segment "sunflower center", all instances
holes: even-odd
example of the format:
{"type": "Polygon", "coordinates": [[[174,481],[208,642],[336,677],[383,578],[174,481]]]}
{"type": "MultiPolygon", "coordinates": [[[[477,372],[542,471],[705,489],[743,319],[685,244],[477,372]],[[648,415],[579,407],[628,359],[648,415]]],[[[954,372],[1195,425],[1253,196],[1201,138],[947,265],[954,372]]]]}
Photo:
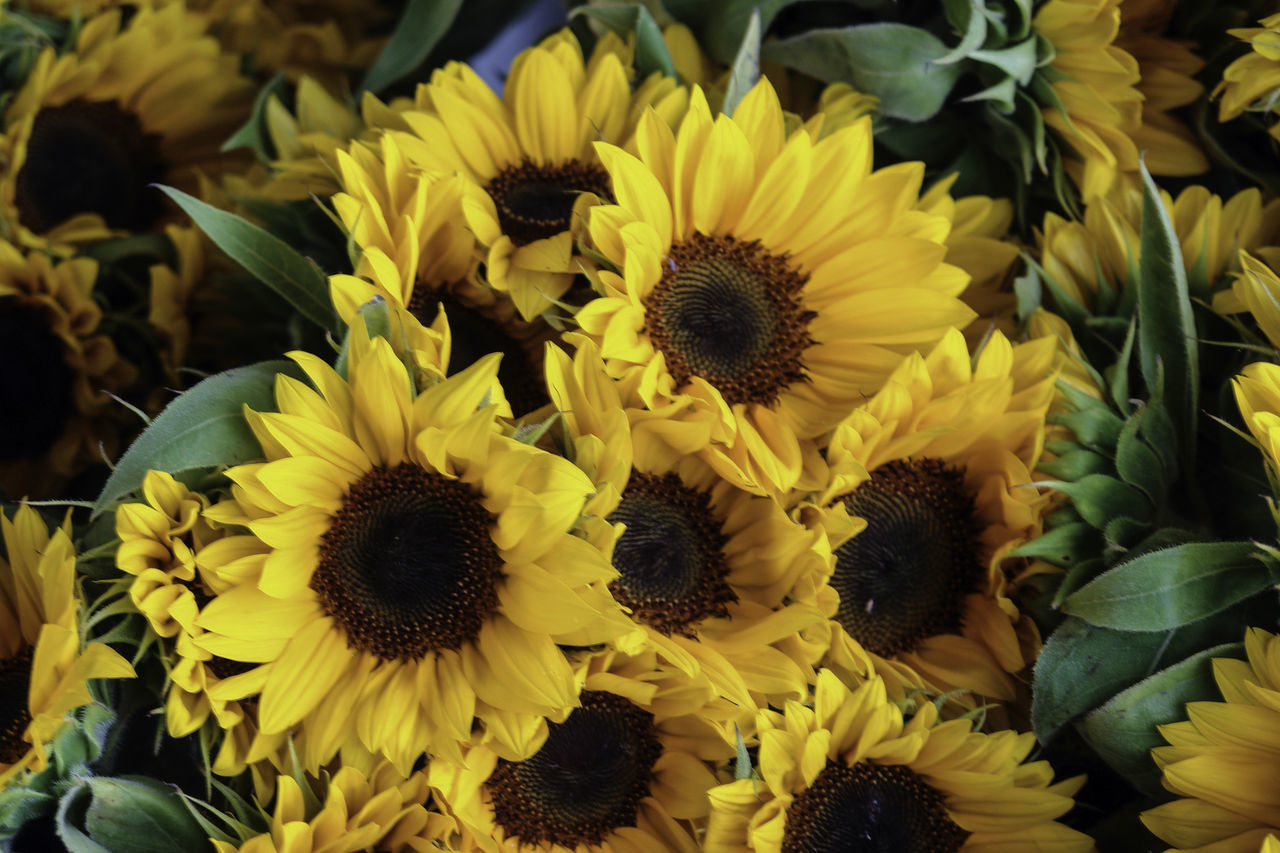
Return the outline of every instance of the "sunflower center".
{"type": "Polygon", "coordinates": [[[714,384],[728,403],[773,404],[787,387],[807,379],[802,354],[814,342],[807,327],[816,314],[805,309],[799,295],[808,277],[794,270],[784,257],[772,255],[757,241],[740,241],[728,236],[708,236],[697,233],[688,241],[671,246],[662,277],[645,300],[645,327],[656,348],[663,352],[667,366],[678,387],[696,375],[714,384]]]}
{"type": "Polygon", "coordinates": [[[0,372],[0,399],[6,402],[0,412],[0,463],[40,456],[50,448],[63,433],[74,407],[73,394],[74,372],[64,359],[62,341],[51,331],[44,310],[34,306],[24,305],[15,297],[0,298],[0,354],[7,352],[6,363],[17,367],[0,372]]]}
{"type": "Polygon", "coordinates": [[[488,782],[496,821],[509,837],[516,837],[527,844],[547,842],[572,850],[580,844],[598,845],[617,828],[635,825],[639,803],[649,794],[653,768],[662,752],[652,714],[614,693],[583,691],[580,704],[563,723],[550,725],[547,740],[537,753],[523,762],[499,761],[488,782]]]}
{"type": "Polygon", "coordinates": [[[444,290],[431,288],[417,283],[407,309],[427,327],[434,321],[441,307],[445,309],[451,332],[451,350],[448,375],[455,375],[488,354],[498,351],[502,356],[498,371],[499,380],[517,418],[550,403],[550,398],[545,387],[541,366],[535,363],[529,352],[497,321],[466,305],[444,290]]]}
{"type": "Polygon", "coordinates": [[[840,602],[836,618],[854,639],[871,651],[884,657],[912,649],[927,637],[960,631],[964,597],[978,588],[983,569],[979,559],[980,545],[973,501],[964,488],[963,471],[931,458],[915,460],[895,460],[873,470],[872,477],[842,499],[850,514],[867,520],[867,527],[836,550],[836,565],[829,584],[839,593],[840,602]]]}
{"type": "Polygon", "coordinates": [[[346,633],[349,646],[384,659],[416,660],[437,649],[457,649],[476,638],[484,620],[498,605],[496,586],[504,563],[488,532],[496,521],[467,484],[404,462],[392,468],[374,468],[352,485],[321,541],[319,561],[310,583],[325,611],[346,633]]]}
{"type": "Polygon", "coordinates": [[[568,230],[574,205],[582,192],[591,192],[604,201],[612,201],[608,173],[598,164],[574,160],[552,165],[537,165],[526,160],[517,165],[505,167],[488,183],[487,189],[494,202],[502,230],[516,246],[523,246],[568,230]]]}
{"type": "Polygon", "coordinates": [[[667,635],[675,633],[693,637],[698,621],[711,616],[727,616],[727,604],[738,599],[726,580],[729,573],[723,550],[728,541],[710,507],[708,495],[685,486],[676,475],[668,473],[659,477],[634,473],[617,508],[607,517],[610,523],[625,523],[626,529],[614,547],[612,562],[621,575],[610,585],[616,600],[632,610],[634,618],[667,635]]]}
{"type": "Polygon", "coordinates": [[[902,850],[917,853],[952,853],[961,849],[969,834],[950,819],[942,795],[906,766],[860,763],[852,767],[830,761],[810,787],[798,796],[787,810],[781,850],[785,853],[897,853],[902,850]]]}
{"type": "Polygon", "coordinates": [[[165,165],[161,155],[159,134],[145,133],[136,116],[113,101],[91,101],[78,98],[60,106],[43,108],[35,117],[24,163],[16,178],[15,201],[21,222],[35,232],[44,233],[75,215],[88,212],[99,214],[109,227],[134,231],[148,229],[163,212],[159,193],[148,185],[163,181],[165,165]]]}
{"type": "Polygon", "coordinates": [[[24,647],[16,656],[0,660],[0,766],[14,764],[25,754],[27,747],[23,735],[31,721],[29,706],[29,691],[33,651],[32,647],[24,647]]]}

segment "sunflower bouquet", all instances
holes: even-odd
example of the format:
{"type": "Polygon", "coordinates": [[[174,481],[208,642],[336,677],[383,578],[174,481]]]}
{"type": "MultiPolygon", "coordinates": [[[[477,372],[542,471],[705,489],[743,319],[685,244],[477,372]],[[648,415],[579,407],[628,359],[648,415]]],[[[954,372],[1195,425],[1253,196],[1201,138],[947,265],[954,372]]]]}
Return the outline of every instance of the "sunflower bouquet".
{"type": "Polygon", "coordinates": [[[1280,852],[1280,17],[1271,3],[1158,0],[862,0],[834,3],[281,0],[8,0],[0,6],[0,352],[9,352],[0,387],[0,851],[429,852],[1157,851],[1280,852]]]}

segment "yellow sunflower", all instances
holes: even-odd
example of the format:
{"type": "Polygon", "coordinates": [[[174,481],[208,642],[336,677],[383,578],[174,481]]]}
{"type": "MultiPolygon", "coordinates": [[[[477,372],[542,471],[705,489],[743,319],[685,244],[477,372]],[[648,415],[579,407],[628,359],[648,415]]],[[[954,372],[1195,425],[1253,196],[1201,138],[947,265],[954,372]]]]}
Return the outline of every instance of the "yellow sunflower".
{"type": "Polygon", "coordinates": [[[0,147],[7,165],[0,179],[0,212],[9,240],[35,248],[99,239],[118,233],[152,230],[166,217],[162,194],[148,185],[159,182],[196,192],[199,175],[225,169],[234,162],[218,148],[249,112],[254,85],[239,73],[239,56],[222,52],[214,38],[205,33],[205,22],[177,2],[158,9],[141,7],[124,22],[120,10],[107,11],[86,20],[72,50],[60,56],[50,47],[39,56],[27,80],[5,112],[0,147]]]}
{"type": "Polygon", "coordinates": [[[636,657],[613,653],[594,657],[579,669],[583,685],[581,704],[562,722],[552,724],[529,757],[515,758],[487,744],[475,744],[465,753],[465,764],[442,760],[431,761],[426,772],[448,811],[458,822],[459,836],[448,845],[456,851],[567,853],[697,853],[699,846],[689,821],[703,820],[708,812],[707,791],[717,783],[711,764],[731,759],[734,749],[707,720],[717,715],[715,693],[707,682],[661,666],[651,651],[636,657]]]}
{"type": "Polygon", "coordinates": [[[426,806],[430,793],[424,773],[418,772],[406,777],[385,761],[368,772],[344,765],[315,790],[304,792],[297,779],[284,774],[277,778],[269,832],[234,843],[211,839],[216,853],[356,853],[373,849],[385,853],[406,853],[436,849],[433,840],[448,833],[453,821],[426,806]],[[308,809],[308,801],[317,802],[322,793],[324,803],[317,809],[308,809]]]}
{"type": "MultiPolygon", "coordinates": [[[[1271,266],[1241,250],[1239,257],[1241,269],[1234,276],[1231,288],[1220,291],[1214,295],[1213,309],[1222,314],[1249,313],[1273,346],[1280,349],[1280,278],[1271,266]]],[[[1271,249],[1270,257],[1277,258],[1276,249],[1271,249]]]]}
{"type": "Polygon", "coordinates": [[[1280,759],[1280,646],[1275,635],[1258,628],[1248,628],[1244,640],[1248,660],[1214,659],[1214,676],[1225,701],[1186,703],[1188,720],[1158,727],[1169,745],[1152,749],[1152,757],[1162,770],[1164,786],[1181,798],[1141,813],[1145,826],[1175,849],[1213,850],[1217,853],[1254,853],[1270,834],[1280,832],[1280,785],[1276,784],[1280,759]]]}
{"type": "Polygon", "coordinates": [[[783,712],[760,711],[758,774],[711,789],[711,818],[702,849],[708,853],[729,853],[864,849],[912,851],[1093,850],[1091,839],[1054,821],[1073,806],[1072,797],[1084,782],[1083,777],[1052,784],[1053,771],[1047,761],[1022,763],[1035,745],[1034,735],[1003,731],[987,734],[972,731],[969,720],[938,722],[936,708],[927,702],[905,723],[899,706],[887,700],[883,681],[875,677],[850,691],[831,671],[820,671],[811,708],[794,701],[783,712]]]}
{"type": "Polygon", "coordinates": [[[784,596],[802,577],[829,573],[831,557],[824,531],[812,531],[792,520],[777,502],[735,489],[696,456],[673,457],[664,442],[641,424],[630,436],[626,416],[639,413],[638,401],[621,401],[613,383],[608,382],[596,348],[588,340],[571,359],[557,348],[548,348],[548,383],[576,449],[588,459],[578,460],[598,487],[583,534],[610,558],[619,575],[609,588],[665,659],[691,675],[703,671],[719,691],[738,706],[741,726],[749,726],[756,704],[805,696],[821,651],[805,642],[805,630],[821,625],[822,615],[814,606],[784,602],[784,596]],[[620,465],[630,455],[630,472],[620,465]],[[593,455],[585,445],[603,449],[593,455]]]}
{"type": "MultiPolygon", "coordinates": [[[[1138,189],[1121,188],[1105,198],[1097,198],[1088,204],[1080,221],[1069,221],[1051,213],[1046,215],[1038,242],[1038,253],[1045,272],[1065,292],[1088,310],[1094,307],[1094,295],[1104,287],[1119,292],[1138,262],[1142,198],[1138,189]]],[[[1225,275],[1236,268],[1239,250],[1253,251],[1274,242],[1280,233],[1280,206],[1274,200],[1265,204],[1258,189],[1244,190],[1225,200],[1199,185],[1183,189],[1176,198],[1162,191],[1162,200],[1178,238],[1184,263],[1195,291],[1204,292],[1222,286],[1225,275]]],[[[1224,304],[1219,310],[1228,311],[1234,306],[1224,304]]]]}
{"type": "Polygon", "coordinates": [[[1280,366],[1269,362],[1256,362],[1246,366],[1233,381],[1233,388],[1236,400],[1245,424],[1254,437],[1265,458],[1268,471],[1276,484],[1280,484],[1280,366]]]}
{"type": "Polygon", "coordinates": [[[1057,131],[1079,158],[1067,165],[1086,202],[1121,186],[1136,186],[1141,151],[1146,153],[1146,166],[1154,175],[1191,175],[1204,171],[1209,164],[1188,130],[1167,112],[1195,100],[1201,88],[1191,77],[1200,64],[1184,44],[1162,36],[1170,12],[1157,0],[1048,0],[1034,13],[1033,30],[1053,46],[1054,56],[1048,67],[1050,86],[1058,104],[1047,104],[1041,109],[1046,124],[1057,131]]]}
{"type": "Polygon", "coordinates": [[[12,498],[52,496],[70,476],[116,452],[120,429],[113,403],[104,391],[117,391],[134,379],[134,368],[119,358],[112,340],[99,331],[103,312],[93,296],[98,269],[96,261],[83,257],[57,263],[39,252],[24,256],[15,246],[0,240],[0,337],[10,353],[0,392],[6,403],[0,426],[0,488],[12,498]]]}
{"type": "MultiPolygon", "coordinates": [[[[1259,27],[1228,30],[1230,34],[1250,45],[1251,50],[1231,63],[1223,72],[1222,80],[1214,90],[1214,96],[1220,98],[1218,121],[1225,122],[1237,117],[1246,111],[1268,111],[1274,115],[1276,111],[1273,93],[1280,88],[1280,13],[1261,19],[1259,27]]],[[[1271,123],[1270,134],[1280,140],[1280,124],[1271,123]]]]}
{"type": "Polygon", "coordinates": [[[67,713],[93,701],[86,682],[93,678],[133,678],[134,670],[124,658],[102,642],[85,643],[79,633],[80,615],[75,590],[75,550],[71,541],[69,520],[51,534],[34,509],[24,505],[12,517],[0,516],[0,525],[8,560],[0,560],[0,791],[23,770],[42,771],[48,760],[46,745],[63,726],[67,713]]]}
{"type": "Polygon", "coordinates": [[[360,253],[353,276],[340,275],[331,277],[333,300],[340,316],[349,321],[359,307],[378,295],[410,313],[424,326],[432,326],[441,310],[447,315],[449,338],[448,372],[455,374],[491,352],[503,353],[498,376],[517,418],[549,403],[542,371],[543,344],[559,335],[542,319],[521,320],[512,299],[476,278],[475,237],[464,225],[461,203],[467,187],[463,177],[430,177],[409,164],[394,137],[382,135],[376,147],[359,143],[336,155],[345,191],[333,197],[333,204],[360,253]]]}
{"type": "Polygon", "coordinates": [[[1047,337],[1014,347],[997,331],[972,363],[962,335],[953,329],[927,357],[909,356],[880,392],[836,427],[826,452],[828,480],[800,511],[807,524],[829,528],[835,554],[834,571],[817,580],[816,602],[830,620],[831,644],[827,663],[846,678],[863,677],[871,668],[882,675],[895,699],[920,685],[938,693],[959,690],[1007,703],[1017,697],[1017,675],[1033,660],[1039,645],[1038,633],[1009,597],[1009,582],[1001,565],[1011,550],[1040,534],[1049,495],[1030,485],[1042,450],[1046,414],[1055,394],[1054,341],[1047,337]],[[847,531],[849,517],[865,520],[865,528],[850,537],[847,531]]]}
{"type": "Polygon", "coordinates": [[[968,324],[974,313],[957,298],[969,279],[963,271],[943,262],[950,222],[915,208],[924,166],[910,162],[871,172],[871,125],[866,118],[815,142],[804,128],[786,137],[781,107],[767,80],[760,80],[732,115],[713,118],[699,88],[676,135],[653,112],[639,125],[636,157],[610,144],[597,145],[619,203],[590,210],[591,241],[619,272],[600,271],[601,294],[575,315],[584,336],[598,342],[610,374],[635,390],[677,453],[697,453],[725,479],[756,494],[781,494],[792,488],[817,455],[815,440],[882,383],[904,354],[936,342],[949,327],[968,324]]]}
{"type": "Polygon", "coordinates": [[[215,521],[244,525],[269,548],[258,578],[239,579],[210,564],[232,584],[200,612],[196,644],[218,657],[263,664],[261,685],[245,680],[242,695],[261,692],[258,725],[268,735],[299,725],[307,734],[304,764],[314,770],[335,752],[345,737],[356,736],[369,751],[386,755],[405,773],[423,752],[456,755],[477,720],[498,739],[522,720],[563,719],[577,703],[577,688],[570,665],[557,644],[592,646],[633,630],[604,586],[617,575],[604,555],[570,533],[592,488],[589,479],[568,461],[507,437],[496,420],[497,358],[491,355],[451,378],[419,389],[386,340],[352,332],[347,381],[313,355],[292,354],[316,388],[282,375],[275,386],[279,413],[247,413],[268,461],[231,468],[233,498],[209,510],[215,521]]]}
{"type": "Polygon", "coordinates": [[[687,93],[672,80],[648,82],[633,93],[629,82],[632,72],[613,49],[597,50],[587,63],[575,38],[566,30],[521,53],[513,61],[501,100],[468,66],[455,62],[436,72],[417,97],[423,108],[402,114],[411,131],[397,138],[411,163],[430,172],[457,173],[468,180],[462,209],[479,242],[489,285],[510,295],[521,315],[528,320],[551,308],[570,286],[586,260],[576,253],[575,240],[585,227],[584,207],[612,198],[608,176],[591,146],[597,139],[623,145],[630,137],[641,108],[651,103],[670,125],[677,121],[687,102],[687,93]]]}

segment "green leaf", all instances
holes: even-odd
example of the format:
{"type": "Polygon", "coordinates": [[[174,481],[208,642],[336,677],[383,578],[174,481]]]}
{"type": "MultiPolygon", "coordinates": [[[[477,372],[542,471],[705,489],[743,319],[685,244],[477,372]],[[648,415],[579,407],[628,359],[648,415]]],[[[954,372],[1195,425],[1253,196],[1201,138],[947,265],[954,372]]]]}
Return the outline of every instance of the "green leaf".
{"type": "Polygon", "coordinates": [[[1115,478],[1102,474],[1089,474],[1074,482],[1050,481],[1043,484],[1062,492],[1070,497],[1076,510],[1085,521],[1100,529],[1104,528],[1108,521],[1117,516],[1128,516],[1138,520],[1143,520],[1149,517],[1153,508],[1141,492],[1115,478]]]}
{"type": "Polygon", "coordinates": [[[1161,457],[1140,438],[1140,427],[1146,411],[1141,409],[1126,422],[1117,442],[1115,459],[1116,469],[1122,480],[1142,490],[1156,507],[1162,504],[1171,478],[1167,477],[1161,457]]]}
{"type": "Polygon", "coordinates": [[[940,110],[963,69],[960,64],[938,65],[935,61],[949,53],[941,41],[925,30],[897,23],[873,23],[844,28],[815,29],[794,37],[768,42],[763,51],[766,57],[828,83],[842,81],[879,98],[877,113],[890,117],[919,122],[930,118],[940,110]]]}
{"type": "Polygon", "coordinates": [[[655,71],[671,77],[677,77],[675,66],[659,27],[649,9],[640,3],[625,3],[600,6],[580,6],[572,11],[571,15],[584,15],[594,18],[622,37],[634,32],[636,40],[635,55],[635,66],[638,78],[643,79],[655,71]]]}
{"type": "Polygon", "coordinates": [[[1164,396],[1177,432],[1179,455],[1185,472],[1193,470],[1198,411],[1199,368],[1195,329],[1186,273],[1176,233],[1153,180],[1143,165],[1142,170],[1143,195],[1137,291],[1139,364],[1148,387],[1155,388],[1163,372],[1164,396]]]}
{"type": "Polygon", "coordinates": [[[270,160],[276,156],[266,129],[265,120],[265,112],[268,103],[273,96],[282,100],[286,97],[287,82],[283,73],[277,73],[260,88],[249,116],[243,125],[224,141],[220,150],[225,152],[244,147],[250,148],[261,160],[270,160]]]}
{"type": "Polygon", "coordinates": [[[452,24],[462,6],[462,0],[409,0],[393,33],[369,69],[361,85],[361,89],[376,93],[399,80],[422,64],[452,24]]]}
{"type": "Polygon", "coordinates": [[[1256,546],[1249,542],[1197,542],[1148,552],[1118,565],[1089,583],[1066,599],[1062,610],[1098,626],[1131,631],[1157,631],[1179,627],[1212,615],[1275,584],[1275,577],[1256,546]]]}
{"type": "Polygon", "coordinates": [[[749,24],[749,16],[753,9],[759,12],[762,32],[767,32],[776,15],[785,7],[794,4],[796,0],[701,0],[669,0],[663,5],[676,17],[688,22],[698,36],[698,41],[715,60],[726,65],[731,64],[743,40],[743,36],[749,24]]]}
{"type": "Polygon", "coordinates": [[[1221,697],[1213,677],[1212,659],[1216,657],[1240,657],[1243,644],[1230,643],[1203,650],[1127,688],[1076,722],[1077,729],[1097,754],[1144,793],[1155,794],[1160,792],[1160,772],[1150,757],[1150,749],[1167,744],[1157,730],[1158,726],[1186,719],[1186,702],[1217,699],[1221,697]]]}
{"type": "Polygon", "coordinates": [[[55,818],[55,831],[69,853],[118,853],[107,848],[93,840],[82,828],[86,813],[91,803],[92,794],[87,784],[82,781],[67,791],[61,798],[55,818]]]}
{"type": "Polygon", "coordinates": [[[119,853],[167,853],[209,849],[208,838],[175,789],[155,779],[142,776],[90,777],[85,783],[92,793],[92,800],[85,813],[84,824],[90,836],[109,850],[119,853]]]}
{"type": "Polygon", "coordinates": [[[732,115],[737,106],[750,89],[755,85],[759,77],[759,63],[761,44],[760,16],[758,10],[753,9],[744,38],[732,66],[721,110],[725,114],[732,115]]]}
{"type": "Polygon", "coordinates": [[[324,329],[339,333],[341,325],[330,303],[327,277],[321,270],[280,239],[239,216],[219,209],[172,187],[158,185],[160,189],[173,199],[224,252],[282,297],[302,315],[324,329]]]}
{"type": "Polygon", "coordinates": [[[117,500],[140,487],[148,470],[159,470],[172,473],[207,467],[239,464],[261,458],[263,452],[243,416],[244,405],[259,411],[275,411],[274,385],[276,374],[302,375],[294,363],[281,360],[235,368],[207,378],[173,400],[132,444],[120,459],[94,505],[93,516],[97,516],[117,500]]]}
{"type": "Polygon", "coordinates": [[[1117,692],[1150,672],[1153,659],[1158,659],[1169,637],[1164,633],[1139,633],[1115,631],[1091,625],[1079,619],[1069,618],[1062,623],[1046,642],[1034,667],[1032,721],[1034,730],[1041,743],[1048,742],[1057,730],[1076,717],[1104,702],[1117,692]]]}

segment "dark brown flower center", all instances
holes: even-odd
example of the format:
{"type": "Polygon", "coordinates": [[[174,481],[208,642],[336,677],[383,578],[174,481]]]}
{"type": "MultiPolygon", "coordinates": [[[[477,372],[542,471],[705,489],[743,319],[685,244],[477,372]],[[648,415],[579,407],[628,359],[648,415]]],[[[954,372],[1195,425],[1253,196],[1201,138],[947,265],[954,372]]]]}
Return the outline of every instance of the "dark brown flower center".
{"type": "MultiPolygon", "coordinates": [[[[451,349],[448,374],[453,375],[470,366],[484,356],[494,352],[503,354],[498,371],[499,380],[517,418],[550,403],[541,365],[521,343],[503,325],[474,308],[465,305],[455,297],[441,289],[433,289],[418,282],[407,308],[419,321],[428,326],[434,321],[441,307],[445,309],[451,333],[451,349]]],[[[531,338],[539,339],[550,329],[539,319],[534,323],[523,324],[531,338]]]]}
{"type": "Polygon", "coordinates": [[[52,447],[65,430],[66,425],[74,410],[73,390],[74,372],[64,359],[64,343],[51,331],[45,311],[38,307],[22,304],[17,297],[0,297],[0,350],[10,353],[6,360],[11,368],[0,372],[0,399],[5,403],[0,409],[0,462],[39,457],[52,447]]]}
{"type": "Polygon", "coordinates": [[[896,460],[872,470],[871,478],[841,498],[850,515],[865,518],[867,527],[836,550],[836,566],[829,583],[841,598],[835,619],[865,648],[884,657],[912,649],[929,636],[960,631],[965,596],[978,588],[983,570],[980,560],[979,527],[972,498],[965,490],[962,470],[948,466],[936,459],[896,460]]]}
{"type": "Polygon", "coordinates": [[[610,523],[625,523],[626,529],[614,547],[612,562],[621,575],[610,586],[616,600],[633,611],[633,618],[665,634],[694,635],[698,623],[706,617],[728,615],[727,604],[738,599],[726,580],[729,572],[723,550],[728,541],[705,493],[689,488],[674,474],[656,476],[634,473],[630,479],[619,505],[608,517],[610,523]]]}
{"type": "Polygon", "coordinates": [[[156,223],[163,211],[160,192],[148,185],[163,181],[165,172],[158,135],[144,132],[136,116],[113,101],[91,101],[79,98],[63,105],[41,109],[35,118],[24,162],[16,178],[15,201],[21,223],[37,233],[44,233],[75,215],[88,212],[100,214],[110,228],[144,231],[156,223]]]}
{"type": "Polygon", "coordinates": [[[15,656],[0,660],[0,766],[11,765],[20,760],[30,746],[22,737],[32,720],[29,707],[29,692],[33,651],[32,647],[24,646],[15,656]]]}
{"type": "Polygon", "coordinates": [[[652,714],[614,693],[583,691],[580,704],[562,724],[550,724],[547,740],[537,753],[521,763],[499,760],[487,783],[496,821],[508,837],[514,837],[529,845],[547,842],[573,850],[580,844],[597,845],[617,828],[635,825],[639,803],[649,794],[653,768],[662,752],[652,714]]]}
{"type": "Polygon", "coordinates": [[[489,533],[495,520],[469,485],[405,462],[392,468],[374,468],[351,486],[322,540],[318,564],[310,583],[326,613],[346,632],[348,646],[384,659],[416,660],[436,649],[457,649],[477,637],[484,621],[498,606],[496,586],[504,563],[489,533]]]}
{"type": "Polygon", "coordinates": [[[664,354],[667,367],[679,387],[696,375],[713,384],[730,404],[744,403],[773,404],[787,387],[807,379],[802,355],[814,342],[807,327],[816,314],[805,309],[799,295],[808,277],[794,270],[785,257],[773,256],[757,241],[744,242],[728,236],[707,236],[696,232],[689,241],[672,246],[661,278],[645,301],[645,328],[655,347],[664,354]]]}
{"type": "Polygon", "coordinates": [[[787,810],[781,850],[785,853],[952,853],[961,849],[970,834],[954,823],[946,811],[943,795],[906,766],[860,763],[851,767],[829,760],[826,767],[808,788],[794,800],[787,810]]]}
{"type": "Polygon", "coordinates": [[[592,192],[603,201],[612,201],[608,174],[599,164],[577,160],[570,160],[560,164],[539,166],[527,160],[517,165],[504,168],[486,186],[494,202],[502,230],[516,246],[523,246],[568,230],[573,207],[582,192],[592,192]]]}

